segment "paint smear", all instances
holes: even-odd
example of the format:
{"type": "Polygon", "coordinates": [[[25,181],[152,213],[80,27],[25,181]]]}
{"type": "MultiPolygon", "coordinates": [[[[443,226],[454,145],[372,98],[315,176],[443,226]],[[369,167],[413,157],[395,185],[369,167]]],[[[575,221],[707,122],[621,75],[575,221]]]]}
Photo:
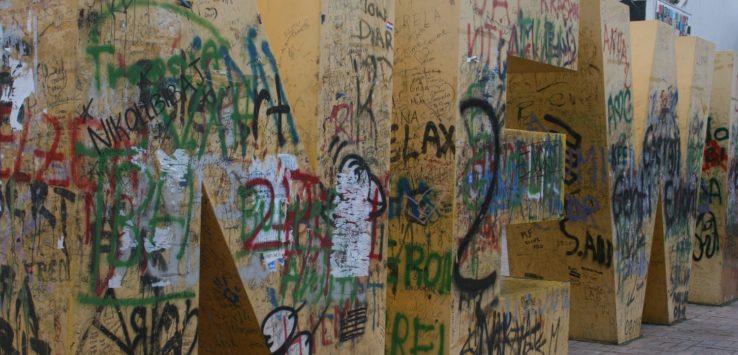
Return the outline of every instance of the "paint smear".
{"type": "Polygon", "coordinates": [[[22,131],[23,112],[22,108],[25,101],[35,90],[33,72],[28,64],[18,58],[24,53],[17,53],[14,49],[16,46],[25,52],[26,48],[18,31],[7,31],[0,27],[0,43],[8,46],[2,48],[2,56],[3,62],[7,62],[9,66],[1,68],[2,71],[6,71],[10,74],[9,83],[0,83],[0,102],[8,102],[12,104],[11,109],[10,124],[13,131],[22,131]]]}
{"type": "Polygon", "coordinates": [[[331,274],[335,277],[345,277],[368,276],[372,238],[371,233],[372,224],[370,217],[373,208],[371,200],[378,188],[370,177],[370,172],[365,169],[356,168],[350,163],[345,165],[337,175],[337,184],[336,188],[337,196],[334,201],[336,207],[334,211],[335,217],[335,229],[332,236],[332,250],[330,259],[331,267],[331,274]]]}

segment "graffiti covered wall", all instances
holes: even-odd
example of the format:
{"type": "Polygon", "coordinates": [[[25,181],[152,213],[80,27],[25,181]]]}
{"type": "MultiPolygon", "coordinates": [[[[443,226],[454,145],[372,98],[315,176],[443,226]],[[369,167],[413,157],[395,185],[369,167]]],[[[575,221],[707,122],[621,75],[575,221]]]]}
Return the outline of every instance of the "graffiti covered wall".
{"type": "MultiPolygon", "coordinates": [[[[569,69],[576,69],[579,5],[577,1],[465,1],[398,2],[392,134],[389,253],[388,260],[388,332],[386,349],[390,354],[409,353],[420,350],[440,353],[514,351],[504,343],[496,343],[500,329],[492,327],[496,307],[505,293],[500,287],[500,229],[509,222],[554,219],[562,214],[563,136],[548,133],[532,134],[503,130],[508,72],[508,54],[521,57],[528,62],[544,63],[569,69]]],[[[537,334],[537,322],[532,322],[529,330],[537,334]]]]}
{"type": "Polygon", "coordinates": [[[493,353],[502,354],[528,354],[532,353],[549,354],[568,354],[569,302],[569,287],[561,287],[562,283],[549,281],[531,280],[516,278],[502,278],[501,283],[501,292],[499,309],[493,313],[486,325],[494,340],[493,345],[493,353]]]}
{"type": "MultiPolygon", "coordinates": [[[[709,74],[695,74],[688,109],[678,111],[676,77],[671,42],[660,28],[633,27],[634,59],[626,10],[615,2],[567,0],[357,1],[87,0],[0,1],[0,245],[0,348],[2,353],[177,353],[226,352],[245,346],[264,354],[461,352],[566,353],[571,298],[572,336],[620,342],[638,337],[644,298],[654,303],[645,319],[683,319],[690,254],[696,264],[692,300],[720,304],[737,293],[738,248],[731,233],[738,229],[738,121],[735,117],[736,71],[732,55],[719,55],[711,116],[706,118],[709,74]],[[500,237],[508,224],[513,275],[572,284],[500,277],[500,237]],[[656,254],[649,261],[653,231],[656,254]]],[[[707,68],[710,50],[695,45],[693,67],[707,68]]]]}
{"type": "Polygon", "coordinates": [[[738,69],[735,52],[717,52],[715,56],[715,67],[709,116],[706,125],[706,138],[700,185],[698,211],[693,240],[693,274],[690,285],[689,302],[710,304],[722,304],[735,298],[738,279],[738,246],[735,242],[735,234],[738,228],[733,224],[736,220],[736,170],[735,136],[738,136],[735,129],[738,125],[738,69]]]}
{"type": "Polygon", "coordinates": [[[565,352],[567,326],[548,327],[547,318],[567,324],[569,289],[561,284],[516,287],[501,297],[498,277],[500,232],[505,223],[556,219],[562,215],[564,137],[558,134],[503,131],[508,55],[567,69],[577,69],[579,1],[507,1],[422,4],[399,3],[407,12],[395,20],[394,1],[326,1],[301,5],[283,13],[318,15],[266,33],[264,23],[289,4],[262,3],[263,17],[254,1],[53,0],[30,3],[19,1],[1,3],[0,34],[4,48],[0,78],[0,226],[3,244],[0,299],[3,352],[72,353],[195,353],[201,344],[204,351],[227,351],[265,339],[261,352],[274,354],[440,350],[518,352],[514,342],[542,350],[541,336],[552,339],[545,352],[565,352]],[[398,287],[431,295],[447,314],[435,319],[417,305],[385,309],[385,293],[398,287]],[[496,316],[521,322],[529,339],[510,339],[496,344],[501,327],[486,327],[496,316]],[[425,41],[395,49],[402,30],[428,37],[425,41]],[[392,85],[402,88],[394,120],[390,123],[392,85]],[[244,340],[220,338],[218,332],[232,335],[245,330],[260,333],[244,340]],[[224,312],[202,314],[198,294],[208,295],[204,309],[223,307],[224,312]],[[313,64],[296,71],[301,55],[313,64]],[[448,26],[428,31],[430,21],[448,26]],[[396,164],[399,173],[390,177],[390,164],[396,164]],[[536,309],[523,308],[527,300],[536,302],[536,309]],[[394,67],[394,50],[403,61],[394,67]]]}
{"type": "MultiPolygon", "coordinates": [[[[323,64],[321,78],[336,77],[325,85],[325,106],[321,111],[329,122],[331,106],[355,106],[351,114],[341,114],[335,130],[353,120],[374,125],[369,137],[341,136],[339,144],[322,144],[333,160],[318,171],[311,169],[272,49],[265,35],[254,3],[129,1],[57,2],[28,5],[19,2],[1,16],[3,44],[14,50],[3,56],[3,212],[5,236],[4,302],[18,301],[22,308],[8,307],[4,318],[24,323],[8,325],[3,349],[32,347],[38,352],[109,351],[131,353],[193,352],[197,346],[201,183],[210,189],[210,201],[250,300],[271,352],[345,347],[382,349],[384,336],[382,254],[386,241],[382,218],[387,208],[386,192],[388,137],[377,132],[388,132],[392,54],[391,31],[383,45],[361,31],[384,29],[392,17],[392,5],[370,11],[364,6],[342,7],[339,2],[325,3],[337,26],[325,26],[323,35],[339,44],[330,55],[343,61],[323,64]],[[317,324],[324,328],[322,338],[312,339],[317,324]],[[277,326],[290,319],[290,332],[277,326]],[[341,70],[347,67],[354,68],[347,76],[341,70]]],[[[237,302],[227,291],[238,287],[222,285],[224,295],[237,302]]]]}
{"type": "Polygon", "coordinates": [[[631,299],[634,292],[642,292],[645,273],[638,274],[638,254],[645,251],[628,229],[637,225],[635,216],[624,222],[625,193],[624,182],[633,173],[634,159],[632,150],[633,136],[632,68],[627,7],[610,1],[581,2],[579,69],[576,73],[511,73],[507,110],[509,127],[546,132],[558,132],[566,135],[565,206],[565,217],[561,220],[507,226],[507,238],[510,257],[510,271],[513,276],[570,282],[572,302],[570,330],[572,337],[621,342],[638,336],[640,317],[631,299]]]}
{"type": "MultiPolygon", "coordinates": [[[[697,198],[699,190],[699,177],[702,170],[702,160],[709,108],[709,91],[712,86],[712,79],[714,59],[714,44],[695,37],[678,37],[675,43],[674,54],[679,96],[675,121],[678,129],[676,137],[663,152],[667,154],[661,157],[665,162],[662,176],[663,182],[657,209],[657,219],[653,236],[653,245],[649,268],[644,309],[644,322],[670,324],[675,321],[686,319],[686,306],[688,295],[692,253],[691,242],[697,217],[697,198]]],[[[654,58],[654,65],[667,65],[664,59],[654,58]]]]}
{"type": "Polygon", "coordinates": [[[193,41],[177,52],[172,47],[178,34],[192,36],[195,27],[211,36],[207,45],[214,49],[222,38],[203,22],[173,27],[156,39],[146,36],[149,21],[128,27],[136,16],[159,19],[164,24],[186,14],[189,9],[152,2],[144,9],[138,2],[78,4],[74,1],[52,1],[29,4],[17,1],[1,17],[3,46],[14,49],[3,53],[2,142],[4,254],[4,318],[17,323],[5,327],[7,337],[1,341],[4,351],[50,353],[110,351],[156,353],[169,351],[190,352],[196,347],[198,322],[199,222],[200,181],[196,175],[202,131],[206,108],[204,78],[196,60],[204,48],[193,41]],[[12,301],[22,307],[9,307],[12,301]]]}
{"type": "Polygon", "coordinates": [[[644,299],[648,299],[644,318],[652,322],[670,323],[685,316],[691,249],[690,241],[695,218],[698,182],[695,178],[701,165],[704,132],[707,118],[712,59],[707,42],[688,39],[691,47],[677,53],[679,60],[675,62],[675,41],[671,33],[654,23],[629,23],[626,9],[613,1],[582,3],[580,71],[569,74],[523,74],[511,76],[508,114],[516,118],[508,121],[513,127],[567,133],[567,149],[565,217],[562,221],[508,226],[512,275],[572,282],[572,337],[621,343],[639,336],[644,299]],[[682,116],[677,111],[677,64],[684,75],[686,99],[682,116]],[[653,233],[655,257],[649,265],[653,233]],[[561,237],[549,241],[539,236],[553,234],[561,237]]]}
{"type": "MultiPolygon", "coordinates": [[[[385,217],[388,205],[386,194],[388,167],[389,137],[379,132],[389,132],[390,81],[392,74],[392,30],[386,26],[394,20],[392,2],[350,3],[339,1],[322,1],[320,42],[309,42],[307,50],[320,51],[319,70],[313,74],[305,67],[301,75],[317,75],[320,89],[313,99],[317,101],[317,121],[305,110],[302,122],[314,122],[303,129],[317,132],[317,139],[302,141],[300,153],[291,155],[287,149],[272,155],[257,154],[258,159],[243,161],[243,176],[227,185],[238,187],[238,191],[218,190],[224,209],[218,220],[229,241],[229,246],[271,352],[325,353],[349,351],[373,353],[384,347],[384,300],[385,274],[383,254],[386,247],[385,217]],[[309,149],[317,149],[317,169],[311,169],[301,157],[309,149]],[[227,231],[230,224],[240,226],[240,231],[227,231]]],[[[283,147],[290,137],[284,120],[292,113],[289,107],[263,107],[275,120],[265,120],[267,132],[276,137],[276,147],[283,147]]],[[[220,179],[239,174],[229,170],[205,182],[207,186],[217,186],[220,179]]],[[[280,42],[273,51],[284,53],[287,42],[280,42]]],[[[303,32],[311,29],[300,24],[303,32]]],[[[214,205],[217,215],[219,206],[217,201],[214,205]]],[[[271,94],[265,93],[265,104],[271,94]]]]}

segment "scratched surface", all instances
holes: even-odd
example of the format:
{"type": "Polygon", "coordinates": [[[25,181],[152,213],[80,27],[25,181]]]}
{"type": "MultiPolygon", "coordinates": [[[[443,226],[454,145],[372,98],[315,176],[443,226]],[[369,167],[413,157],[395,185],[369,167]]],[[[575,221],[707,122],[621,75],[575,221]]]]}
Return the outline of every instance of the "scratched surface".
{"type": "Polygon", "coordinates": [[[568,283],[525,279],[510,277],[503,277],[501,281],[501,287],[503,291],[500,296],[500,304],[488,325],[496,333],[498,346],[495,353],[503,354],[568,354],[568,338],[570,299],[570,287],[568,283]]]}
{"type": "Polygon", "coordinates": [[[279,71],[298,55],[317,58],[319,43],[289,53],[290,39],[315,28],[320,11],[313,6],[315,17],[276,37],[284,60],[278,64],[270,47],[255,2],[209,1],[71,1],[16,2],[0,15],[4,48],[2,65],[2,168],[3,292],[3,351],[57,352],[190,353],[197,349],[201,184],[209,188],[213,210],[240,276],[236,281],[212,275],[219,283],[205,285],[209,291],[219,287],[227,301],[233,301],[234,282],[242,283],[271,353],[352,350],[370,354],[384,347],[383,269],[385,194],[389,144],[388,130],[391,65],[391,7],[384,4],[325,2],[331,14],[343,18],[343,27],[323,27],[322,40],[335,42],[333,65],[353,72],[320,72],[340,79],[325,82],[321,90],[346,93],[345,102],[355,101],[355,114],[340,116],[364,123],[373,120],[372,136],[349,142],[330,164],[314,170],[300,136],[303,132],[311,149],[318,149],[317,96],[301,85],[318,80],[317,61],[312,71],[315,79],[300,81],[301,71],[287,70],[287,81],[279,71]],[[299,92],[294,110],[288,99],[286,88],[299,92]],[[378,69],[368,57],[390,66],[378,69]]]}
{"type": "Polygon", "coordinates": [[[82,310],[88,319],[92,319],[95,305],[80,306],[77,300],[80,295],[94,289],[95,281],[89,277],[89,264],[94,247],[89,228],[78,228],[79,211],[88,195],[79,192],[78,186],[89,180],[77,168],[72,174],[75,159],[71,150],[73,119],[77,115],[75,78],[74,45],[77,39],[75,5],[68,2],[52,2],[31,6],[15,1],[6,5],[0,14],[0,37],[4,49],[0,66],[0,178],[2,209],[0,213],[0,272],[2,281],[0,325],[4,330],[0,345],[2,352],[29,351],[47,353],[52,349],[69,347],[91,324],[77,324],[71,315],[82,310]],[[64,42],[72,44],[71,48],[65,47],[64,42]],[[46,15],[38,16],[42,10],[46,15]]]}
{"type": "MultiPolygon", "coordinates": [[[[677,107],[678,91],[676,61],[676,43],[672,32],[667,28],[656,23],[632,23],[634,55],[634,71],[643,72],[634,83],[634,91],[636,114],[636,134],[643,137],[640,173],[647,181],[652,181],[657,173],[656,190],[647,190],[655,199],[656,218],[653,233],[652,256],[648,276],[645,306],[643,314],[644,321],[668,324],[684,318],[688,286],[689,272],[690,238],[697,215],[698,168],[702,165],[700,154],[704,145],[704,133],[707,115],[679,115],[677,107]],[[646,126],[639,125],[640,119],[646,113],[646,126]],[[647,170],[657,170],[652,173],[647,170]]],[[[690,101],[688,89],[683,97],[690,101]]],[[[701,70],[709,69],[704,63],[701,70]]],[[[710,52],[703,49],[702,54],[710,52]]]]}
{"type": "MultiPolygon", "coordinates": [[[[290,109],[295,117],[298,134],[303,142],[315,142],[318,136],[318,130],[319,126],[313,118],[317,113],[319,82],[319,69],[321,25],[321,9],[318,1],[268,0],[257,0],[261,22],[265,31],[280,71],[280,76],[285,92],[289,93],[290,109]]],[[[317,153],[318,145],[310,143],[303,146],[313,170],[317,169],[317,153]]]]}
{"type": "MultiPolygon", "coordinates": [[[[579,11],[579,1],[465,1],[397,1],[391,156],[390,229],[388,248],[387,328],[386,352],[396,354],[423,351],[456,353],[513,352],[506,340],[498,341],[499,329],[491,327],[494,311],[504,293],[498,275],[500,265],[499,242],[501,228],[510,221],[558,218],[563,210],[561,191],[563,137],[549,134],[507,136],[503,130],[507,87],[508,53],[530,60],[572,69],[576,66],[579,11]],[[559,193],[555,196],[545,195],[542,191],[559,193]]],[[[538,332],[536,325],[531,323],[530,331],[538,332]]]]}
{"type": "Polygon", "coordinates": [[[520,224],[535,221],[556,220],[564,218],[564,185],[566,138],[565,134],[545,132],[525,131],[510,129],[503,129],[503,141],[501,147],[501,158],[499,166],[498,184],[491,209],[505,211],[509,224],[520,224]]]}
{"type": "Polygon", "coordinates": [[[681,116],[677,110],[677,81],[675,40],[671,33],[654,23],[628,23],[625,7],[605,1],[582,4],[582,12],[589,14],[582,19],[579,68],[576,74],[526,74],[513,76],[508,109],[516,118],[508,121],[513,127],[567,133],[566,219],[556,223],[509,226],[511,274],[572,282],[572,337],[621,343],[639,336],[640,324],[646,301],[645,319],[652,322],[670,323],[683,317],[689,279],[690,240],[696,215],[697,177],[700,165],[708,98],[704,88],[709,87],[710,50],[692,48],[691,62],[682,65],[687,72],[685,112],[681,116]],[[556,234],[562,238],[543,238],[541,235],[556,234]],[[654,260],[649,260],[653,240],[654,260]],[[699,61],[694,54],[695,51],[704,56],[699,61]]]}
{"type": "MultiPolygon", "coordinates": [[[[508,54],[569,70],[577,67],[579,1],[468,1],[425,4],[398,2],[407,17],[395,21],[395,2],[330,0],[295,5],[285,2],[210,0],[52,0],[33,2],[16,0],[1,2],[0,35],[4,48],[0,70],[0,234],[3,242],[0,255],[0,347],[3,353],[169,353],[232,352],[265,339],[263,352],[275,354],[344,353],[371,354],[394,350],[491,351],[496,335],[484,327],[499,302],[499,229],[508,221],[558,218],[562,212],[561,188],[563,136],[552,134],[520,134],[505,141],[503,130],[508,54]],[[386,312],[385,291],[407,281],[410,289],[439,296],[429,304],[446,314],[437,318],[418,303],[406,309],[414,315],[386,312]],[[397,187],[408,170],[432,183],[421,210],[389,192],[390,164],[398,163],[397,187]],[[406,234],[398,227],[394,244],[390,237],[393,210],[421,228],[417,241],[400,241],[406,234]],[[399,100],[408,110],[408,126],[391,125],[392,89],[408,85],[399,100]],[[428,256],[411,255],[409,272],[392,275],[392,258],[410,251],[428,256]],[[394,76],[394,50],[403,55],[403,74],[394,76]],[[203,305],[219,312],[203,315],[197,295],[201,293],[209,298],[203,305]],[[491,204],[496,196],[515,196],[505,206],[491,204]],[[400,28],[405,28],[404,47],[396,50],[400,28]],[[404,148],[395,137],[405,128],[404,148]],[[294,19],[280,23],[280,15],[292,14],[294,19]],[[201,251],[201,241],[215,240],[201,251]],[[503,141],[513,146],[504,155],[503,141]]],[[[528,326],[532,339],[555,336],[536,321],[528,326]]],[[[504,311],[518,314],[524,305],[515,298],[504,311]]]]}
{"type": "MultiPolygon", "coordinates": [[[[676,321],[685,319],[692,257],[692,243],[697,217],[697,202],[710,100],[709,91],[711,87],[714,62],[714,44],[695,37],[678,37],[673,47],[676,85],[673,81],[669,84],[677,87],[679,95],[675,120],[678,130],[662,158],[665,164],[662,175],[663,183],[657,209],[657,216],[650,259],[643,321],[650,323],[671,324],[676,321]]],[[[671,61],[665,56],[665,50],[654,54],[654,65],[664,66],[671,61]]],[[[669,119],[663,107],[662,116],[669,119]]]]}
{"type": "Polygon", "coordinates": [[[645,232],[640,232],[643,211],[623,211],[633,195],[640,196],[636,189],[625,188],[635,183],[634,128],[631,50],[627,7],[612,1],[590,1],[581,3],[580,33],[578,71],[574,73],[510,74],[507,127],[566,134],[565,218],[559,221],[513,225],[507,226],[507,235],[511,275],[571,282],[571,316],[570,335],[575,338],[619,342],[638,337],[641,311],[637,297],[643,297],[647,263],[642,256],[645,251],[645,232]]]}
{"type": "Polygon", "coordinates": [[[457,141],[462,129],[457,122],[456,115],[459,99],[457,83],[457,53],[460,46],[457,27],[461,3],[452,4],[446,1],[398,1],[396,5],[395,71],[393,82],[393,95],[394,99],[391,132],[391,156],[390,160],[392,175],[389,212],[389,237],[387,253],[387,323],[386,352],[392,354],[410,353],[414,349],[447,353],[451,349],[453,300],[452,268],[455,257],[453,253],[453,215],[454,207],[457,141]]]}
{"type": "Polygon", "coordinates": [[[200,282],[198,295],[199,303],[198,351],[205,354],[226,354],[235,353],[240,349],[249,349],[250,354],[265,355],[270,353],[262,333],[260,319],[257,318],[247,293],[218,222],[212,205],[207,197],[207,191],[204,191],[201,209],[201,223],[202,229],[200,282]]]}
{"type": "Polygon", "coordinates": [[[698,206],[698,216],[695,227],[693,242],[693,263],[689,294],[689,302],[718,305],[726,303],[738,296],[738,246],[735,241],[737,231],[736,184],[738,180],[736,145],[738,122],[738,56],[732,52],[716,52],[715,59],[713,85],[701,173],[700,192],[698,206]]]}
{"type": "Polygon", "coordinates": [[[3,210],[0,224],[3,231],[2,292],[4,338],[0,342],[3,352],[70,353],[120,352],[131,353],[193,352],[195,348],[198,319],[199,225],[199,180],[195,176],[197,136],[193,129],[195,112],[202,110],[202,77],[194,79],[199,68],[184,58],[196,59],[200,49],[176,39],[185,35],[191,40],[194,27],[217,38],[205,21],[183,21],[193,10],[170,4],[131,2],[67,1],[15,2],[0,14],[0,36],[3,44],[1,113],[3,210]],[[161,26],[168,29],[154,38],[146,33],[161,26]],[[183,89],[183,81],[193,85],[183,89]]]}
{"type": "MultiPolygon", "coordinates": [[[[388,204],[385,190],[387,185],[389,144],[389,123],[392,65],[393,7],[390,1],[367,2],[325,1],[299,5],[297,9],[283,10],[287,2],[263,4],[261,20],[279,21],[279,14],[303,12],[321,16],[291,25],[270,25],[276,35],[257,34],[250,63],[257,87],[255,96],[245,96],[246,112],[264,112],[257,120],[246,119],[244,132],[223,144],[211,140],[208,147],[218,156],[220,151],[237,152],[229,164],[215,163],[206,174],[206,186],[213,197],[215,212],[267,343],[271,353],[326,353],[349,352],[372,355],[384,348],[384,292],[385,274],[383,258],[386,243],[385,218],[388,204]],[[302,108],[293,112],[288,89],[295,91],[302,108]],[[303,41],[296,48],[305,58],[293,57],[291,48],[294,35],[303,41]],[[275,44],[266,46],[265,38],[275,38],[275,44]],[[266,51],[288,56],[279,60],[266,51]],[[290,68],[302,61],[308,62],[303,68],[290,68]],[[314,151],[315,168],[307,163],[314,151]],[[315,55],[319,55],[319,65],[312,66],[315,55]],[[288,73],[294,76],[286,82],[288,73]]],[[[224,347],[222,351],[237,351],[237,347],[224,347]]]]}

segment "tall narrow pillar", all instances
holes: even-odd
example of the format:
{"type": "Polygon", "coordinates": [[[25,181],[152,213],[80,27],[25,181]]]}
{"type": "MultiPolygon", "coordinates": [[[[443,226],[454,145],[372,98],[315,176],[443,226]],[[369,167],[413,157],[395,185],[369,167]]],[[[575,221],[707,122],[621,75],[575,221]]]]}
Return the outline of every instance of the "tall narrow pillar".
{"type": "MultiPolygon", "coordinates": [[[[686,306],[688,295],[692,254],[692,241],[697,213],[697,202],[702,164],[702,159],[709,109],[714,61],[714,44],[696,37],[678,37],[675,43],[675,63],[679,98],[677,106],[676,119],[678,127],[678,139],[672,142],[666,156],[669,160],[664,167],[662,178],[663,182],[656,223],[646,291],[646,299],[644,307],[644,322],[666,324],[686,319],[686,306]],[[675,144],[679,144],[677,152],[675,144]]],[[[655,58],[655,65],[664,65],[663,60],[655,58]]]]}
{"type": "Polygon", "coordinates": [[[733,52],[717,52],[715,56],[715,66],[710,107],[703,158],[697,221],[695,227],[693,243],[693,271],[690,284],[689,301],[695,303],[718,305],[728,302],[736,298],[738,279],[738,244],[735,239],[738,235],[736,197],[736,185],[738,173],[736,145],[738,138],[738,55],[733,52]]]}

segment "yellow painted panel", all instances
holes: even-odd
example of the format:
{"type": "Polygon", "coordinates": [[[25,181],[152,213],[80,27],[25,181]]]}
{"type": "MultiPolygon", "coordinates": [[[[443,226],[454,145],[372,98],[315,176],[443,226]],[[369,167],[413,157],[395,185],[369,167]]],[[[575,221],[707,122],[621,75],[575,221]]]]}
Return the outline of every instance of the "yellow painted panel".
{"type": "MultiPolygon", "coordinates": [[[[0,15],[1,37],[11,50],[4,51],[0,102],[0,177],[3,205],[0,215],[1,255],[0,327],[13,330],[12,339],[0,345],[17,350],[27,343],[37,352],[82,353],[196,353],[198,349],[237,352],[264,339],[269,352],[376,354],[384,349],[426,349],[484,351],[483,345],[464,341],[488,336],[465,331],[493,317],[491,306],[499,296],[499,232],[508,220],[554,218],[561,214],[561,195],[540,197],[553,205],[546,209],[533,199],[524,202],[531,213],[490,207],[500,160],[509,44],[513,26],[520,29],[515,55],[572,70],[576,66],[578,1],[526,1],[493,1],[480,10],[477,1],[439,2],[431,12],[408,12],[401,19],[423,33],[446,17],[439,30],[422,42],[397,47],[401,20],[394,18],[394,1],[259,2],[249,1],[60,0],[37,3],[15,0],[0,15]],[[417,176],[437,174],[431,187],[444,194],[434,207],[408,216],[438,228],[407,243],[405,239],[391,240],[391,212],[406,213],[389,195],[390,168],[395,156],[418,158],[425,154],[417,176]],[[405,298],[407,314],[391,313],[386,323],[385,292],[408,279],[423,297],[405,298]],[[400,82],[404,79],[406,112],[418,111],[422,117],[405,116],[423,135],[390,122],[392,91],[400,82]],[[438,324],[422,303],[432,285],[447,287],[432,304],[439,312],[438,324]],[[400,249],[406,272],[392,281],[392,258],[400,249]],[[406,62],[401,76],[392,68],[395,49],[406,62]],[[218,333],[217,316],[234,328],[218,333]],[[417,250],[433,243],[433,249],[421,260],[417,250]],[[405,145],[397,149],[389,144],[395,133],[405,145]],[[430,274],[429,264],[438,263],[436,276],[430,274]],[[210,302],[199,304],[200,291],[210,302]],[[203,212],[203,189],[209,195],[203,212]]],[[[561,136],[556,150],[552,165],[561,165],[561,136]]]]}
{"type": "Polygon", "coordinates": [[[568,338],[570,298],[570,289],[567,283],[508,277],[503,277],[501,281],[501,289],[499,310],[495,311],[490,327],[496,335],[494,353],[509,354],[541,353],[546,354],[568,354],[568,338]],[[526,329],[523,333],[516,329],[526,329]]]}
{"type": "MultiPolygon", "coordinates": [[[[491,334],[479,333],[480,326],[492,321],[494,305],[499,302],[499,241],[502,227],[511,221],[559,218],[562,209],[560,173],[563,154],[561,136],[547,136],[556,143],[540,155],[517,149],[517,141],[524,146],[547,142],[545,134],[506,139],[503,131],[509,61],[513,33],[518,33],[514,55],[564,67],[576,66],[575,62],[566,60],[579,47],[571,46],[569,52],[532,34],[554,18],[560,26],[551,26],[548,38],[564,38],[571,32],[576,43],[579,14],[578,2],[569,2],[576,10],[565,16],[548,1],[540,2],[497,1],[415,2],[399,1],[397,9],[391,168],[392,172],[388,271],[388,322],[387,351],[391,354],[407,353],[420,349],[434,353],[485,352],[495,344],[491,334]],[[518,175],[512,164],[503,166],[506,143],[513,143],[506,157],[528,165],[541,156],[558,156],[550,160],[551,185],[545,185],[551,192],[558,188],[557,195],[529,198],[530,176],[518,175]],[[505,201],[503,196],[514,196],[521,199],[505,201]]],[[[556,70],[550,65],[539,64],[519,70],[556,70]]],[[[545,169],[544,163],[530,169],[545,169]]]]}
{"type": "MultiPolygon", "coordinates": [[[[695,52],[703,55],[699,69],[684,68],[693,76],[695,70],[701,71],[704,78],[711,69],[707,63],[711,60],[709,48],[693,48],[686,53],[678,52],[675,35],[671,29],[657,22],[633,23],[633,39],[635,68],[648,68],[652,70],[639,73],[639,77],[648,77],[648,81],[639,80],[633,84],[643,96],[648,91],[648,100],[643,97],[637,98],[636,112],[647,112],[647,124],[639,126],[644,141],[639,176],[649,185],[647,191],[655,196],[657,207],[655,226],[653,230],[653,252],[649,267],[646,298],[643,314],[643,321],[668,324],[686,317],[686,304],[691,252],[690,246],[697,210],[696,202],[701,161],[700,156],[704,143],[704,129],[707,119],[705,115],[699,116],[686,114],[680,117],[678,111],[677,56],[686,55],[692,58],[690,64],[684,63],[684,67],[696,65],[695,52]],[[656,174],[660,174],[660,181],[650,182],[656,174]],[[646,107],[638,105],[646,103],[646,107]]],[[[691,103],[690,91],[685,88],[684,99],[691,103]]],[[[706,88],[711,83],[703,81],[701,87],[706,88]]],[[[704,95],[703,102],[708,100],[704,95]]],[[[643,224],[649,223],[647,218],[643,224]]]]}
{"type": "MultiPolygon", "coordinates": [[[[321,18],[320,0],[257,0],[260,18],[268,38],[280,70],[281,80],[288,97],[295,119],[298,132],[303,141],[316,142],[318,137],[317,106],[319,83],[318,75],[319,71],[321,18]]],[[[309,144],[304,147],[312,168],[317,170],[317,144],[309,144]]]]}
{"type": "MultiPolygon", "coordinates": [[[[714,60],[714,44],[695,37],[681,37],[676,39],[674,50],[679,99],[676,116],[679,140],[671,140],[672,147],[664,156],[667,163],[663,171],[664,184],[657,213],[644,309],[644,322],[669,324],[686,318],[686,306],[688,295],[691,261],[693,257],[692,242],[697,215],[697,201],[709,107],[709,97],[712,80],[714,60]],[[674,157],[678,145],[679,156],[674,157]]],[[[663,57],[671,54],[661,52],[656,54],[655,65],[666,65],[668,59],[663,57]]]]}
{"type": "MultiPolygon", "coordinates": [[[[686,144],[682,148],[678,129],[688,124],[676,120],[676,74],[674,60],[674,39],[655,23],[628,24],[628,8],[611,0],[581,3],[579,71],[575,73],[512,74],[507,109],[509,127],[564,133],[567,139],[566,194],[566,218],[561,221],[507,226],[512,275],[572,282],[571,337],[619,343],[639,337],[651,244],[657,212],[657,198],[661,192],[662,170],[667,162],[675,166],[685,164],[680,159],[686,156],[686,144]]],[[[689,222],[688,208],[678,225],[687,229],[689,222]]],[[[699,143],[699,133],[690,133],[689,142],[699,143]]],[[[665,310],[668,290],[664,282],[663,297],[665,310]]],[[[664,215],[672,217],[677,207],[665,211],[664,215]]],[[[683,193],[682,197],[688,199],[695,194],[683,193]]],[[[683,201],[667,196],[669,202],[683,201]]],[[[673,168],[677,175],[683,174],[681,169],[673,168]]],[[[668,247],[676,246],[670,239],[668,247]]]]}
{"type": "Polygon", "coordinates": [[[736,192],[735,183],[737,174],[735,142],[738,125],[738,58],[734,52],[716,52],[715,57],[714,74],[711,93],[710,112],[706,129],[706,139],[703,158],[699,201],[698,206],[699,211],[693,239],[693,270],[690,282],[689,302],[718,305],[731,301],[737,296],[736,284],[738,280],[738,254],[735,241],[736,225],[736,192]]]}

